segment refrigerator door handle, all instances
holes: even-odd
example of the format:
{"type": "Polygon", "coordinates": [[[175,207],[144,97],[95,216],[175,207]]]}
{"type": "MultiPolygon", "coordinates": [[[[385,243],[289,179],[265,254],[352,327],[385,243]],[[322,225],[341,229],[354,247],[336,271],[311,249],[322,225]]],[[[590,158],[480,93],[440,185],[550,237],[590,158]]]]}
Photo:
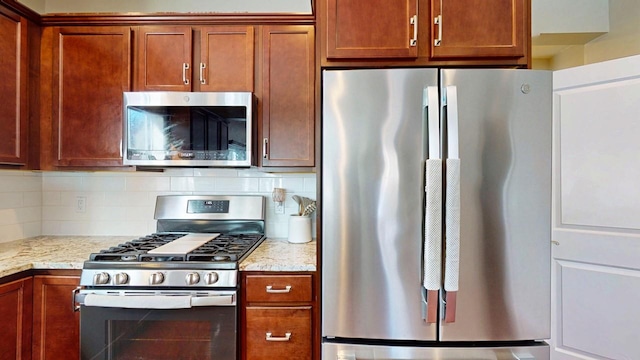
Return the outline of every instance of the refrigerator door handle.
{"type": "Polygon", "coordinates": [[[438,313],[439,291],[441,287],[441,279],[442,255],[441,251],[442,241],[442,171],[443,167],[440,150],[440,125],[438,87],[433,86],[424,89],[424,106],[427,107],[428,155],[425,166],[425,190],[426,194],[425,209],[425,217],[423,267],[423,319],[428,323],[436,323],[438,319],[438,313]],[[426,312],[424,308],[426,304],[426,312]]]}
{"type": "Polygon", "coordinates": [[[444,322],[449,323],[455,322],[457,293],[459,285],[460,228],[460,179],[461,163],[459,155],[457,91],[456,86],[446,86],[445,102],[447,107],[447,147],[448,153],[446,164],[445,227],[445,245],[444,288],[445,293],[444,322]]]}

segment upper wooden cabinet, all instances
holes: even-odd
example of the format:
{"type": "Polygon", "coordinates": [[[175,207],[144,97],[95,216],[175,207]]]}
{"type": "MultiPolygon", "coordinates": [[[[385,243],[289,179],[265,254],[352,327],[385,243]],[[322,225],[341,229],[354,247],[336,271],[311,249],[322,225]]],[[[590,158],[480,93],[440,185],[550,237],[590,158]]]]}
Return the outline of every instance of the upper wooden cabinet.
{"type": "Polygon", "coordinates": [[[314,167],[315,101],[315,63],[314,26],[267,26],[263,27],[262,56],[262,96],[261,100],[262,114],[261,134],[262,141],[261,166],[266,167],[314,167]]]}
{"type": "Polygon", "coordinates": [[[189,26],[143,26],[136,29],[136,57],[135,64],[136,80],[134,88],[138,91],[254,91],[254,28],[250,26],[214,26],[193,28],[189,26]]]}
{"type": "Polygon", "coordinates": [[[326,53],[328,58],[414,58],[418,56],[417,45],[418,13],[417,0],[326,0],[326,53]]]}
{"type": "Polygon", "coordinates": [[[530,0],[344,0],[320,0],[319,7],[320,45],[322,66],[393,66],[490,65],[527,66],[530,61],[530,0]]]}
{"type": "Polygon", "coordinates": [[[7,164],[24,165],[26,161],[28,132],[27,96],[28,70],[27,47],[27,21],[0,8],[0,79],[0,136],[0,164],[7,164]]]}
{"type": "Polygon", "coordinates": [[[525,7],[531,5],[525,0],[455,0],[439,1],[431,0],[431,6],[434,22],[434,39],[431,43],[431,58],[436,59],[460,58],[505,57],[519,58],[526,55],[525,48],[527,46],[526,29],[530,24],[527,18],[528,8],[525,12],[525,7]]]}
{"type": "Polygon", "coordinates": [[[131,31],[129,27],[65,27],[54,30],[53,35],[53,134],[54,166],[122,166],[121,147],[123,128],[122,116],[123,92],[130,90],[131,31]]]}

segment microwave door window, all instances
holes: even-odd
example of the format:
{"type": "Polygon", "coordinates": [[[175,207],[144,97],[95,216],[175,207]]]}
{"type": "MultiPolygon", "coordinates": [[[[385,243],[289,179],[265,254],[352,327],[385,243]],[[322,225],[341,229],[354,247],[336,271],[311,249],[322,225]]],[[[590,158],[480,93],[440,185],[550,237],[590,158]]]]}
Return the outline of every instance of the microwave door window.
{"type": "Polygon", "coordinates": [[[129,159],[143,160],[150,160],[163,159],[164,150],[168,148],[168,141],[172,126],[165,115],[136,108],[129,108],[128,135],[128,143],[129,150],[127,155],[129,159]]]}

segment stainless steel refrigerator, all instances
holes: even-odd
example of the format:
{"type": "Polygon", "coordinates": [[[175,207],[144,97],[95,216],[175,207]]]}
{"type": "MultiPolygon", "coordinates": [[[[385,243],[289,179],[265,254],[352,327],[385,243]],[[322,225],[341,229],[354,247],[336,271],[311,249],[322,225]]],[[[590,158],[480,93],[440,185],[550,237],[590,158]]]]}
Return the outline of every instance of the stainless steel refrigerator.
{"type": "Polygon", "coordinates": [[[543,340],[550,338],[551,117],[551,73],[544,71],[501,69],[370,69],[362,70],[324,70],[322,77],[322,302],[322,360],[477,359],[549,359],[549,347],[543,340]]]}

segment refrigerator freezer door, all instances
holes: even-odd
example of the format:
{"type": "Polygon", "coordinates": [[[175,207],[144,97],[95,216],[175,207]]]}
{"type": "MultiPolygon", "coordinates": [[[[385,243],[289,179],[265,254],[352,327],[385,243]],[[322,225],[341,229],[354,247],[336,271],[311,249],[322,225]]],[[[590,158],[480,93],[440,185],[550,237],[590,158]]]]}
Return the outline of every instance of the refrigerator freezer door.
{"type": "Polygon", "coordinates": [[[547,343],[533,343],[529,346],[505,347],[422,347],[400,346],[381,346],[355,345],[324,343],[322,347],[322,360],[459,360],[463,359],[474,360],[550,360],[550,350],[547,343]]]}
{"type": "Polygon", "coordinates": [[[440,341],[500,341],[546,339],[550,337],[550,266],[551,176],[551,72],[529,70],[466,69],[462,70],[441,70],[441,87],[455,86],[457,91],[460,197],[460,261],[455,322],[442,322],[440,329],[440,341]]]}
{"type": "Polygon", "coordinates": [[[390,339],[407,340],[436,340],[437,324],[429,324],[423,320],[424,304],[422,300],[422,261],[425,158],[427,153],[426,126],[428,110],[423,96],[425,87],[437,85],[437,69],[392,69],[388,70],[324,70],[323,75],[323,99],[322,242],[322,336],[329,338],[390,339]]]}

